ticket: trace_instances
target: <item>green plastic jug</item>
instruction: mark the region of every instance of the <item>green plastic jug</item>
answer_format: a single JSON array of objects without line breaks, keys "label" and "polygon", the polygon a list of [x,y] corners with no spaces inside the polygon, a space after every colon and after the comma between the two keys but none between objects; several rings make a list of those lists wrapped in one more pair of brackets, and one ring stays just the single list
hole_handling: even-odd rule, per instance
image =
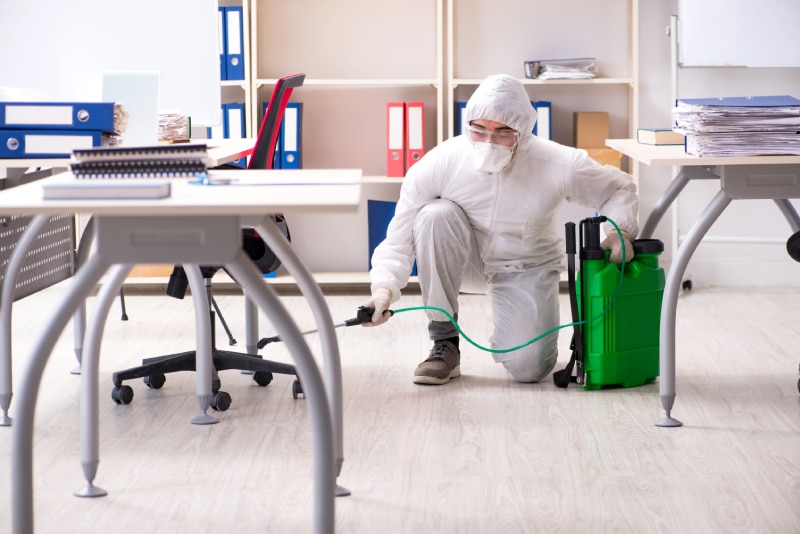
[{"label": "green plastic jug", "polygon": [[583,325],[583,371],[585,375],[581,386],[585,389],[598,389],[606,387],[635,387],[654,381],[659,375],[659,341],[661,305],[665,283],[665,274],[658,264],[658,257],[665,247],[659,239],[640,239],[633,242],[634,258],[626,263],[622,275],[618,265],[608,261],[609,252],[589,244],[590,250],[581,249],[581,268],[577,278],[576,290],[581,319],[593,318],[605,310],[612,298],[622,276],[623,280],[616,298],[607,313],[600,318]]}]

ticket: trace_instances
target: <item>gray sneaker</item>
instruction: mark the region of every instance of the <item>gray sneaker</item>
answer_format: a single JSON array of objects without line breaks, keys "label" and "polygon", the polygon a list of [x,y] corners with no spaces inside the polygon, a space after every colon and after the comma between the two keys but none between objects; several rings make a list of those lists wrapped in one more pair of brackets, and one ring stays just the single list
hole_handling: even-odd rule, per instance
[{"label": "gray sneaker", "polygon": [[415,371],[413,382],[419,384],[437,385],[446,384],[452,378],[461,377],[460,368],[460,352],[457,346],[451,342],[442,340],[440,341],[435,341],[427,359],[418,365]]}]

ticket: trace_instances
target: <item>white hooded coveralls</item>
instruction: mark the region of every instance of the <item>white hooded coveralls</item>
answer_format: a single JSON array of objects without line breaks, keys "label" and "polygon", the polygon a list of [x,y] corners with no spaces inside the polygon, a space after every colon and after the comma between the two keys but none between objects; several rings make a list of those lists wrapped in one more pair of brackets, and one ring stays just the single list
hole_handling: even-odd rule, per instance
[{"label": "white hooded coveralls", "polygon": [[[487,292],[491,298],[493,326],[490,347],[504,350],[524,343],[559,324],[558,290],[562,258],[565,253],[563,230],[555,219],[565,200],[589,207],[612,219],[633,238],[638,234],[636,189],[629,175],[613,167],[601,165],[588,157],[586,151],[568,147],[531,135],[537,117],[521,81],[505,74],[487,77],[466,104],[466,123],[483,118],[507,125],[521,134],[511,163],[499,173],[491,174],[475,169],[472,143],[464,134],[441,143],[410,168],[404,180],[394,216],[387,229],[387,238],[374,250],[371,273],[372,291],[388,287],[395,302],[407,283],[415,260],[424,304],[441,308],[458,317],[458,291]],[[551,372],[557,361],[557,332],[523,348],[509,353],[493,353],[495,361],[502,362],[515,379],[521,382],[537,382]],[[458,334],[442,312],[427,311],[431,339],[444,339]]]}]

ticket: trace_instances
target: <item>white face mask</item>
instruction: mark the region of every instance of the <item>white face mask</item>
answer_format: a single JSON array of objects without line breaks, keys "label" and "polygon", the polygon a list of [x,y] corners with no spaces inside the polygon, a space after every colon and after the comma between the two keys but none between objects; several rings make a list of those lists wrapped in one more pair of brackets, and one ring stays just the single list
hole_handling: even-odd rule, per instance
[{"label": "white face mask", "polygon": [[514,147],[500,145],[488,142],[473,143],[474,151],[474,162],[475,168],[481,171],[489,173],[496,173],[505,169],[511,161],[514,151]]}]

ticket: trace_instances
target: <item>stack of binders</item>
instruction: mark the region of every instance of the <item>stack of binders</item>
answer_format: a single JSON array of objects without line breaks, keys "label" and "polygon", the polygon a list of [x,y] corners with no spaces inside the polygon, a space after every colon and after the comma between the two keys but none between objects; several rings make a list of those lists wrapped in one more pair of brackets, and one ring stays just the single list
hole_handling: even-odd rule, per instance
[{"label": "stack of binders", "polygon": [[424,106],[422,102],[388,102],[387,107],[387,177],[404,177],[409,168],[422,158],[424,154]]},{"label": "stack of binders", "polygon": [[68,158],[75,149],[98,147],[115,136],[114,111],[114,103],[50,103],[28,102],[0,102],[0,158]]},{"label": "stack of binders", "polygon": [[685,150],[688,154],[707,157],[726,156],[791,155],[800,155],[800,99],[787,95],[776,96],[732,97],[705,99],[679,99],[672,113],[675,124],[673,130],[685,135]]}]

